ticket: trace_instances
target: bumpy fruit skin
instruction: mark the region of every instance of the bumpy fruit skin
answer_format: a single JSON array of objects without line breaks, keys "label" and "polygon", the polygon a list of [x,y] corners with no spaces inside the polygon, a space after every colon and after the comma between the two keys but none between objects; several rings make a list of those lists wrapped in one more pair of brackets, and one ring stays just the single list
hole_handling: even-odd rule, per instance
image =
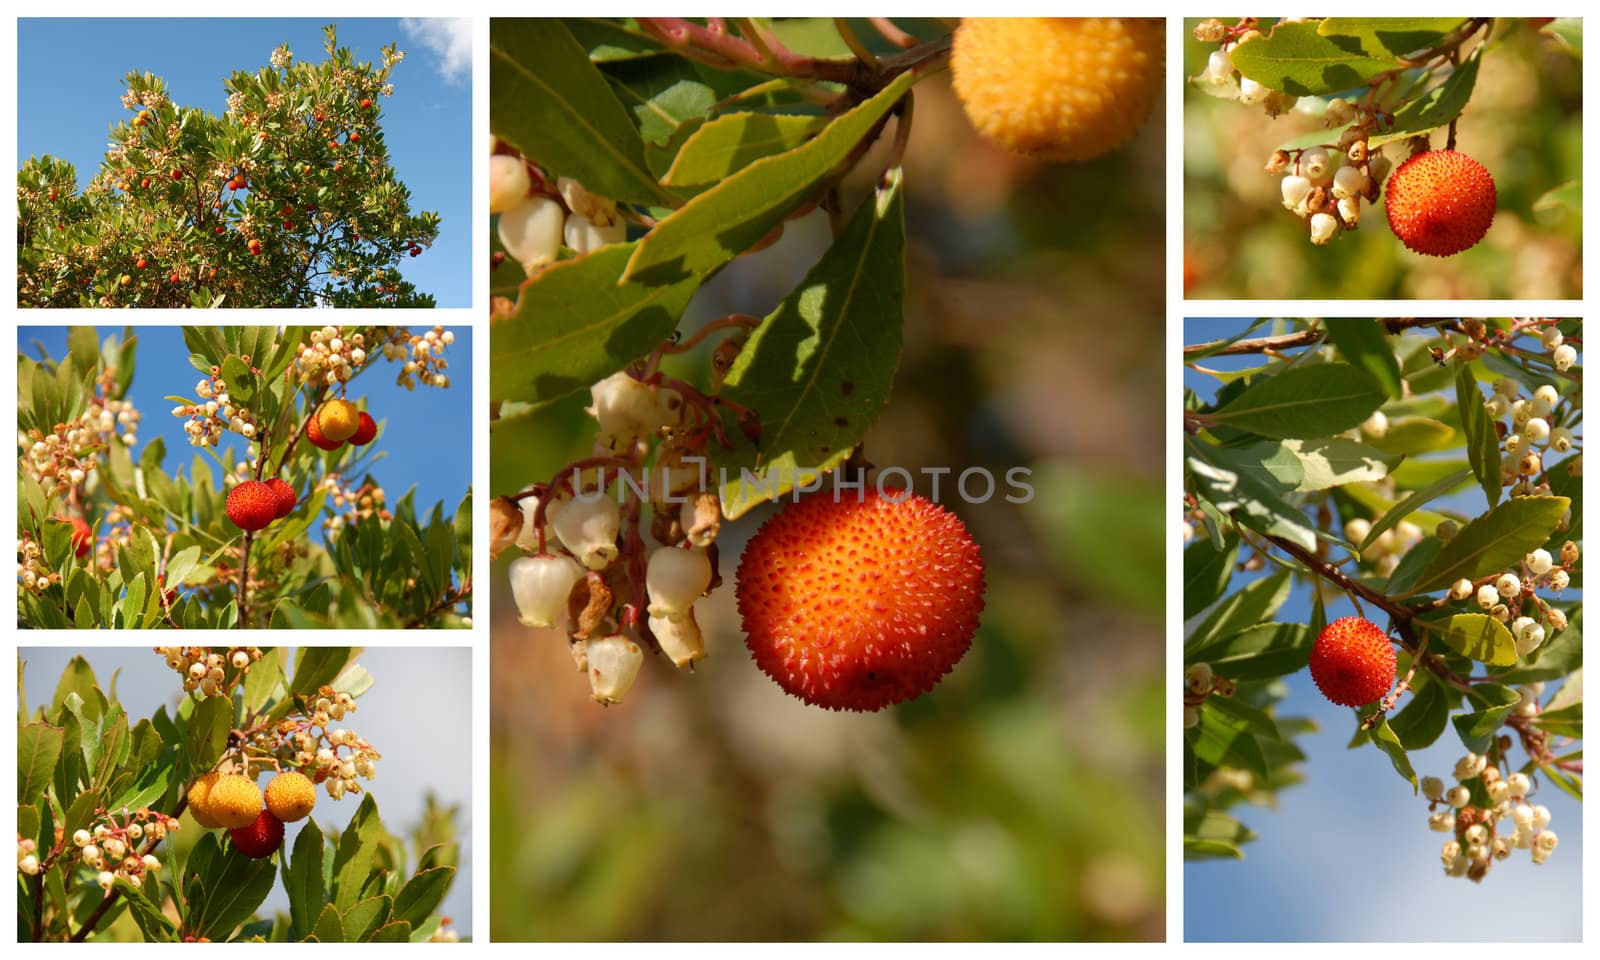
[{"label": "bumpy fruit skin", "polygon": [[1121,18],[966,18],[955,33],[951,64],[954,88],[972,124],[984,137],[1012,152],[1051,161],[1082,161],[1101,156],[1126,142],[1150,113],[1164,80],[1164,34],[1162,21]]},{"label": "bumpy fruit skin", "polygon": [[1386,189],[1386,215],[1392,231],[1412,252],[1444,258],[1461,252],[1481,241],[1494,220],[1497,193],[1493,177],[1481,163],[1456,150],[1427,151],[1411,157],[1390,175]]},{"label": "bumpy fruit skin", "polygon": [[353,403],[343,399],[336,398],[326,402],[319,408],[316,419],[321,432],[328,440],[342,442],[354,436],[359,428],[359,412]]},{"label": "bumpy fruit skin", "polygon": [[210,791],[221,777],[220,773],[214,771],[197,778],[191,785],[187,794],[187,803],[189,811],[199,825],[207,829],[216,829],[222,826],[210,813],[208,801]]},{"label": "bumpy fruit skin", "polygon": [[252,780],[237,774],[229,774],[221,777],[211,786],[205,801],[209,814],[221,826],[231,830],[251,825],[264,809],[262,792]]},{"label": "bumpy fruit skin", "polygon": [[225,503],[225,511],[230,521],[242,530],[251,531],[259,530],[270,524],[278,515],[279,500],[267,484],[259,481],[247,480],[238,484],[228,493]]},{"label": "bumpy fruit skin", "polygon": [[758,666],[787,692],[811,704],[839,710],[870,711],[922,695],[948,673],[969,648],[984,604],[985,581],[980,551],[959,519],[925,498],[889,491],[887,497],[869,489],[860,503],[854,491],[822,493],[789,505],[767,521],[746,547],[737,574],[737,597],[748,646]]},{"label": "bumpy fruit skin", "polygon": [[1310,655],[1310,669],[1313,680],[1326,698],[1339,706],[1358,707],[1378,700],[1389,692],[1396,678],[1396,655],[1382,628],[1360,617],[1345,617],[1328,624],[1316,640]]},{"label": "bumpy fruit skin", "polygon": [[372,442],[377,432],[377,424],[368,412],[362,411],[359,415],[358,428],[348,441],[354,446],[364,446]]},{"label": "bumpy fruit skin", "polygon": [[280,478],[274,477],[264,482],[275,498],[276,508],[274,514],[274,519],[281,519],[289,515],[295,508],[297,504],[297,497],[294,487],[286,481]]},{"label": "bumpy fruit skin", "polygon": [[264,795],[267,812],[283,823],[295,822],[309,815],[315,806],[316,798],[315,786],[310,779],[300,773],[292,771],[278,774],[268,783]]},{"label": "bumpy fruit skin", "polygon": [[307,420],[306,431],[307,439],[315,446],[326,451],[334,450],[343,445],[343,441],[334,441],[324,436],[318,424],[318,418],[314,416]]},{"label": "bumpy fruit skin", "polygon": [[284,837],[284,824],[268,810],[263,810],[252,822],[242,827],[231,829],[229,835],[235,850],[252,859],[263,859],[269,857],[281,847]]}]

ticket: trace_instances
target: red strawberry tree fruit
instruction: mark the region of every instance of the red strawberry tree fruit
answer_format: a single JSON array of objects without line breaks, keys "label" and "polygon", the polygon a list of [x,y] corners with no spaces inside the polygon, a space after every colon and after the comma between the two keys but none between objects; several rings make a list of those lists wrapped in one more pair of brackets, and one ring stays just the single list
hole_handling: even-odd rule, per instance
[{"label": "red strawberry tree fruit", "polygon": [[[490,395],[498,418],[491,556],[514,553],[506,574],[524,626],[561,629],[596,702],[613,705],[624,698],[651,653],[687,671],[706,654],[703,599],[734,578],[750,659],[790,695],[822,709],[873,711],[927,695],[958,666],[977,632],[985,600],[984,552],[955,510],[915,495],[884,473],[866,476],[870,499],[787,504],[748,546],[741,566],[719,553],[720,531],[755,508],[862,473],[861,440],[887,404],[904,334],[907,154],[917,85],[949,68],[966,122],[988,141],[1034,158],[1083,161],[1127,148],[1160,88],[1160,23],[1144,20],[975,22],[920,25],[915,36],[880,17],[866,40],[846,21],[818,23],[818,34],[780,33],[754,20],[641,19],[605,26],[549,20],[498,20],[492,25],[490,203],[493,225]],[[736,259],[778,243],[789,221],[824,210],[832,238],[798,285],[769,303],[766,317],[735,313],[678,330],[699,289]],[[558,411],[588,393],[582,457],[552,459],[549,431],[572,428]],[[1063,71],[1060,59],[1089,62],[1107,42],[1128,59],[1122,72]],[[1089,108],[1066,118],[1055,107],[1062,84],[1082,86],[1086,102],[1117,105],[1105,116]],[[615,33],[648,56],[614,62],[600,37]],[[1029,83],[997,84],[996,61],[1015,64]],[[528,477],[526,438],[539,437],[540,476]],[[711,361],[697,370],[679,356],[701,347]]]},{"label": "red strawberry tree fruit", "polygon": [[[1228,202],[1281,206],[1299,222],[1300,236],[1321,247],[1349,233],[1386,230],[1407,250],[1400,259],[1421,268],[1420,257],[1451,258],[1476,246],[1488,233],[1500,208],[1510,214],[1508,232],[1520,228],[1546,234],[1561,224],[1557,209],[1577,214],[1582,191],[1524,159],[1517,170],[1503,158],[1508,145],[1548,136],[1532,126],[1545,118],[1520,104],[1511,125],[1490,119],[1474,104],[1498,58],[1513,63],[1518,55],[1530,66],[1518,85],[1534,91],[1530,98],[1561,99],[1544,77],[1581,37],[1581,24],[1547,18],[1305,18],[1289,20],[1248,17],[1194,21],[1190,62],[1204,65],[1189,81],[1192,102],[1203,104],[1206,95],[1234,102],[1275,122],[1276,133],[1258,159],[1273,188]],[[1526,198],[1502,195],[1495,182],[1500,176],[1532,194]],[[1539,107],[1565,119],[1561,104]],[[1225,219],[1236,238],[1238,215]],[[1457,137],[1474,122],[1473,137]],[[1485,134],[1501,147],[1488,151]],[[1236,143],[1240,127],[1226,135]]]},{"label": "red strawberry tree fruit", "polygon": [[130,115],[112,127],[111,145],[98,171],[84,184],[71,164],[48,155],[30,158],[18,172],[18,304],[27,307],[430,307],[435,300],[405,279],[400,265],[437,240],[440,218],[435,212],[413,212],[410,190],[399,180],[385,144],[380,108],[361,104],[393,93],[392,73],[405,54],[391,44],[378,64],[357,62],[329,25],[321,62],[295,62],[286,46],[273,50],[269,64],[254,72],[238,71],[224,81],[229,106],[221,116],[171,102],[164,80],[148,72],[129,72],[122,104]]},{"label": "red strawberry tree fruit", "polygon": [[[18,939],[23,942],[191,942],[262,941],[415,942],[459,940],[449,918],[437,913],[456,876],[460,856],[453,811],[429,801],[418,826],[401,835],[382,823],[371,787],[383,756],[363,733],[359,702],[404,695],[381,686],[358,661],[358,648],[169,647],[154,648],[170,670],[171,690],[181,706],[141,717],[130,714],[114,682],[103,687],[89,655],[74,656],[61,674],[58,697],[33,708],[20,704],[18,720]],[[287,910],[261,910],[274,892],[287,901]],[[92,722],[99,736],[79,736],[83,725]]]},{"label": "red strawberry tree fruit", "polygon": [[[135,373],[135,334],[98,339],[94,327],[73,327],[64,357],[21,358],[19,364],[19,625],[44,628],[464,627],[471,623],[471,488],[465,476],[454,515],[419,516],[411,494],[391,499],[376,475],[389,435],[356,391],[362,376],[391,376],[404,388],[448,389],[451,330],[327,325],[322,327],[184,327],[183,335],[197,379],[167,386],[172,409],[195,456],[174,467],[161,437],[139,445],[140,412],[127,398]],[[339,437],[335,442],[318,431],[319,420]]]},{"label": "red strawberry tree fruit", "polygon": [[[1313,727],[1304,712],[1347,718],[1352,747],[1370,747],[1374,771],[1394,770],[1420,800],[1415,829],[1439,833],[1444,875],[1480,881],[1512,856],[1545,863],[1559,842],[1548,804],[1560,792],[1582,797],[1581,500],[1582,436],[1581,324],[1574,319],[1337,319],[1241,323],[1223,340],[1215,323],[1191,321],[1183,353],[1189,386],[1184,395],[1183,714],[1186,857],[1235,859],[1253,836],[1233,812],[1304,780],[1324,791],[1294,740]],[[1443,737],[1457,737],[1464,754],[1451,769],[1419,777],[1411,756]],[[1370,858],[1385,856],[1374,838]]]}]

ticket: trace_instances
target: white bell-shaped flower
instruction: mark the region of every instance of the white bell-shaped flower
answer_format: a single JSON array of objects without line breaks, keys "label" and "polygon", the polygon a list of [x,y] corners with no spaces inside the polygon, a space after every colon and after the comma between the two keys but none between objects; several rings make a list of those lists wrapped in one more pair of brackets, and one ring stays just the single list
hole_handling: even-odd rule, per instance
[{"label": "white bell-shaped flower", "polygon": [[709,558],[704,550],[675,547],[657,548],[650,556],[646,572],[646,586],[649,598],[649,614],[653,617],[681,617],[689,613],[693,604],[708,589],[713,573]]},{"label": "white bell-shaped flower", "polygon": [[570,557],[545,555],[519,558],[511,563],[509,572],[513,597],[518,607],[521,624],[533,627],[552,627],[566,622],[568,598],[574,585],[583,575],[582,568]]},{"label": "white bell-shaped flower", "polygon": [[682,617],[649,616],[648,623],[651,631],[662,649],[677,667],[682,667],[705,657],[703,634],[696,623],[692,608]]},{"label": "white bell-shaped flower", "polygon": [[593,570],[602,570],[619,555],[616,543],[620,521],[620,510],[617,502],[609,496],[602,495],[572,500],[555,500],[546,511],[551,526],[562,545],[586,567]]},{"label": "white bell-shaped flower", "polygon": [[605,704],[618,703],[631,687],[643,662],[643,653],[640,647],[623,635],[610,635],[588,641],[586,651],[587,666],[594,701]]}]

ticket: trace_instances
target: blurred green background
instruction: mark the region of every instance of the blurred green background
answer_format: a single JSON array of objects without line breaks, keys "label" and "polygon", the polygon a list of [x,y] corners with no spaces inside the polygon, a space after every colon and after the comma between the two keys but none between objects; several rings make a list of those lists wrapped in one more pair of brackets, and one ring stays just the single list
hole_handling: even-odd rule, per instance
[{"label": "blurred green background", "polygon": [[[1163,455],[1164,155],[1160,105],[1133,143],[1091,164],[1050,166],[1014,158],[977,140],[941,74],[920,85],[906,170],[908,227],[906,341],[890,403],[864,443],[871,463],[909,468],[929,494],[922,467],[1033,468],[1033,502],[968,504],[940,490],[982,545],[989,587],[982,627],[969,654],[930,695],[872,715],[829,713],[789,697],[757,670],[743,644],[731,580],[740,552],[772,507],[725,525],[719,540],[724,585],[697,607],[710,655],[692,675],[651,656],[623,705],[595,706],[558,633],[519,626],[506,584],[507,553],[492,572],[491,936],[500,940],[982,940],[1164,939]],[[699,293],[679,329],[689,332],[730,311],[766,315],[827,246],[826,219],[815,213],[790,223],[778,245],[737,261]],[[590,451],[587,392],[533,413],[503,414],[491,431],[491,491],[509,495]],[[846,187],[848,208],[867,195],[887,144],[878,144]],[[669,359],[671,374],[704,385],[710,347]]]},{"label": "blurred green background", "polygon": [[[1187,82],[1184,89],[1184,270],[1188,298],[1573,299],[1582,298],[1582,220],[1579,205],[1539,203],[1548,192],[1582,179],[1582,61],[1565,43],[1516,19],[1498,19],[1472,97],[1458,124],[1457,148],[1486,165],[1496,180],[1499,210],[1484,241],[1459,255],[1441,259],[1412,253],[1389,231],[1382,202],[1364,208],[1360,227],[1319,248],[1310,244],[1306,223],[1282,208],[1278,176],[1266,174],[1264,166],[1278,145],[1318,128],[1325,99],[1301,98],[1295,110],[1272,120],[1260,106],[1213,98]],[[1194,19],[1185,21],[1184,76],[1201,74],[1215,45],[1193,40]],[[1384,149],[1396,166],[1407,156],[1402,143]],[[1435,150],[1445,147],[1443,130],[1430,140]]]}]

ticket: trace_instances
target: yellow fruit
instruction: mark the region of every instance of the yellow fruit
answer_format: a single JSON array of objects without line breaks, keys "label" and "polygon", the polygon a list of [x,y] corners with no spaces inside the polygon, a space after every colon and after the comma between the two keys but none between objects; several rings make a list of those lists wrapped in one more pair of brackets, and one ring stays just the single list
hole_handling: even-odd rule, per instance
[{"label": "yellow fruit", "polygon": [[208,794],[222,775],[216,772],[210,772],[195,780],[191,785],[187,794],[187,802],[190,813],[199,825],[207,829],[216,829],[222,825],[212,816],[208,807]]},{"label": "yellow fruit", "polygon": [[236,773],[220,777],[211,788],[206,798],[206,806],[210,815],[221,826],[230,830],[250,825],[258,818],[263,808],[263,798],[261,790],[252,780]]},{"label": "yellow fruit", "polygon": [[342,442],[353,436],[359,428],[359,412],[353,403],[343,399],[333,399],[324,403],[317,413],[317,423],[320,431],[329,441]]},{"label": "yellow fruit", "polygon": [[975,128],[986,138],[1011,152],[1053,161],[1083,161],[1103,155],[1126,142],[1150,113],[1164,80],[1162,20],[1122,18],[966,18],[956,32],[951,61],[954,88]]},{"label": "yellow fruit", "polygon": [[316,802],[315,786],[309,778],[297,772],[286,772],[278,775],[269,782],[264,793],[267,810],[280,821],[286,823],[298,821],[309,815]]}]

